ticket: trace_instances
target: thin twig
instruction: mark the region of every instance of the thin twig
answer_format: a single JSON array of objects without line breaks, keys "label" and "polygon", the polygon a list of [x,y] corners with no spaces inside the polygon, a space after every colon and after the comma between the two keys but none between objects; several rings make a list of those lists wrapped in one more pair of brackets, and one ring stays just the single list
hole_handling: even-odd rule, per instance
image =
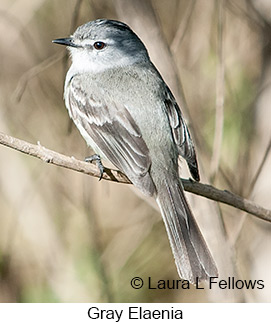
[{"label": "thin twig", "polygon": [[262,207],[251,201],[237,195],[227,190],[220,190],[210,185],[196,182],[190,180],[182,179],[183,186],[186,191],[199,195],[213,200],[219,202],[232,206],[239,209],[256,216],[261,219],[271,222],[271,210],[266,209]]},{"label": "thin twig", "polygon": [[[55,152],[44,147],[39,143],[36,145],[27,142],[10,136],[0,132],[0,144],[4,145],[29,155],[33,156],[42,160],[49,163],[59,166],[77,171],[89,175],[96,177],[100,177],[100,172],[94,164],[87,163],[83,161],[78,160],[73,157],[69,157],[65,155]],[[115,170],[105,169],[105,172],[103,176],[103,179],[121,183],[130,183],[126,176],[119,171]]]},{"label": "thin twig", "polygon": [[176,54],[178,49],[180,46],[185,36],[191,21],[192,15],[196,2],[196,0],[192,0],[194,1],[190,1],[187,8],[184,16],[181,21],[179,25],[176,33],[170,46],[170,49],[173,54]]},{"label": "thin twig", "polygon": [[74,8],[72,17],[71,22],[71,26],[70,31],[71,35],[73,33],[77,23],[79,16],[81,6],[82,2],[82,0],[77,0]]},{"label": "thin twig", "polygon": [[47,58],[38,64],[34,66],[22,75],[22,76],[19,80],[18,84],[12,96],[15,101],[20,101],[28,83],[30,79],[31,79],[58,61],[63,58],[64,55],[63,52],[59,53],[59,52]]},{"label": "thin twig", "polygon": [[217,44],[218,56],[218,62],[216,88],[216,112],[215,131],[213,147],[213,154],[211,162],[211,174],[212,182],[219,168],[219,163],[221,151],[222,140],[223,136],[224,114],[224,77],[225,73],[224,58],[224,43],[223,39],[224,29],[224,0],[218,0],[218,31],[217,38],[218,46]]},{"label": "thin twig", "polygon": [[[100,177],[100,173],[96,166],[56,152],[48,149],[39,144],[35,145],[0,132],[0,144],[1,144],[16,150],[35,157],[49,163],[83,173],[95,177]],[[264,208],[251,201],[250,201],[228,191],[224,190],[220,190],[210,185],[195,182],[190,180],[182,179],[183,186],[186,191],[205,197],[209,199],[229,205],[242,210],[264,220],[271,222],[271,211]],[[119,171],[105,168],[105,172],[103,175],[103,179],[116,182],[128,184],[131,183],[125,175]]]}]

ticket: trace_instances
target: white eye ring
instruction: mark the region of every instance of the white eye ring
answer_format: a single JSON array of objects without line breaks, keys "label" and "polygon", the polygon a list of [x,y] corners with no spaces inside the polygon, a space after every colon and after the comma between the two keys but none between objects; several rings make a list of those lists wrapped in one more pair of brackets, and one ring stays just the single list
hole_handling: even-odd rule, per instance
[{"label": "white eye ring", "polygon": [[101,50],[105,48],[106,44],[105,43],[101,41],[98,41],[93,44],[95,45],[93,45],[96,50]]}]

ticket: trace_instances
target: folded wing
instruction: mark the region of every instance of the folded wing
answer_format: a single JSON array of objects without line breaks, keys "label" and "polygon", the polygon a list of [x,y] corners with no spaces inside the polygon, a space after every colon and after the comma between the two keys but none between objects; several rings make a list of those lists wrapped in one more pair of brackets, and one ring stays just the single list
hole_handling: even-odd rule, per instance
[{"label": "folded wing", "polygon": [[103,152],[101,153],[120,170],[127,175],[130,180],[144,193],[149,195],[153,195],[155,191],[155,187],[149,173],[151,162],[148,148],[142,137],[140,130],[125,105],[117,103],[105,97],[99,89],[95,87],[95,94],[86,93],[82,86],[82,82],[75,76],[70,82],[65,98],[69,113],[85,139],[92,148],[98,147],[99,151],[95,151],[95,153]]}]

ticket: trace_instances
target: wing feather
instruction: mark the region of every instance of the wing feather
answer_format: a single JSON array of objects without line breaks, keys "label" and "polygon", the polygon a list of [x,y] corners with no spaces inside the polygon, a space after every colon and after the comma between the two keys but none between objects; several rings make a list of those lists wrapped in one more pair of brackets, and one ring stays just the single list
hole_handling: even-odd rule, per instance
[{"label": "wing feather", "polygon": [[165,97],[166,95],[165,104],[166,110],[169,120],[171,127],[174,140],[178,148],[179,153],[186,161],[189,167],[192,176],[197,182],[200,179],[195,149],[187,126],[180,109],[174,97],[169,88],[166,88]]}]

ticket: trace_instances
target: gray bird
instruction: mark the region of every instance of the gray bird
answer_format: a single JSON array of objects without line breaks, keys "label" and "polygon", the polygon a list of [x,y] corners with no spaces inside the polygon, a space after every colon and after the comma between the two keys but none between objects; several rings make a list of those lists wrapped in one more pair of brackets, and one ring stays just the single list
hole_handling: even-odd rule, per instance
[{"label": "gray bird", "polygon": [[87,160],[98,160],[102,176],[102,165],[99,161],[100,157],[108,160],[129,178],[132,183],[143,193],[156,199],[162,215],[180,277],[193,283],[203,280],[207,280],[209,276],[217,276],[217,268],[209,251],[185,198],[178,172],[178,160],[179,154],[186,160],[193,178],[198,181],[199,177],[197,161],[193,143],[180,109],[172,93],[151,61],[144,45],[135,33],[124,23],[113,20],[98,19],[79,26],[71,37],[58,39],[52,42],[68,46],[72,62],[66,77],[64,96],[66,106],[70,116],[89,146],[97,153]]}]

